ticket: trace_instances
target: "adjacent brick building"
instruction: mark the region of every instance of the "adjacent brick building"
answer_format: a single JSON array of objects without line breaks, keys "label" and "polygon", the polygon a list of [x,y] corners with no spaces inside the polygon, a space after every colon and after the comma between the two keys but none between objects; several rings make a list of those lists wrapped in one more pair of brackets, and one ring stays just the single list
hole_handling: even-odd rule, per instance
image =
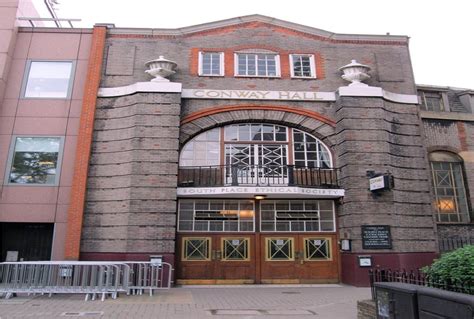
[{"label": "adjacent brick building", "polygon": [[[111,25],[96,25],[93,30],[71,29],[19,28],[14,55],[18,69],[7,77],[7,89],[1,108],[2,136],[1,171],[5,175],[0,206],[4,260],[8,251],[19,251],[19,258],[38,258],[7,239],[8,229],[29,225],[53,224],[52,259],[114,260],[148,260],[151,255],[161,255],[176,267],[176,279],[182,283],[282,283],[343,282],[359,285],[367,283],[367,266],[413,269],[430,263],[439,252],[439,243],[453,237],[465,241],[472,236],[470,181],[473,91],[415,85],[410,61],[407,36],[340,35],[259,15],[253,15],[174,30],[116,28]],[[75,74],[65,89],[55,81],[54,99],[26,96],[32,65],[42,72],[52,66],[57,74]],[[37,91],[52,92],[39,83]],[[55,41],[53,47],[41,46],[46,41]],[[32,155],[40,158],[32,168]]]}]

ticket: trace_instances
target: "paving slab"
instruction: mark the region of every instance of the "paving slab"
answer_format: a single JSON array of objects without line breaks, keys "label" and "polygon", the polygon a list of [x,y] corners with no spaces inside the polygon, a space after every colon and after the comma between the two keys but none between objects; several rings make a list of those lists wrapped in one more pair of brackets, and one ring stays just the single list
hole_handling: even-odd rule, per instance
[{"label": "paving slab", "polygon": [[236,318],[253,319],[267,319],[276,318],[281,319],[300,318],[357,319],[356,300],[370,299],[370,289],[341,285],[281,285],[277,286],[267,285],[245,285],[243,286],[211,286],[203,287],[189,286],[174,288],[164,291],[158,291],[152,297],[147,294],[127,296],[122,294],[116,299],[84,301],[84,295],[21,296],[6,300],[0,300],[0,318],[115,318],[134,318],[145,319],[149,318],[170,319],[232,319]]}]

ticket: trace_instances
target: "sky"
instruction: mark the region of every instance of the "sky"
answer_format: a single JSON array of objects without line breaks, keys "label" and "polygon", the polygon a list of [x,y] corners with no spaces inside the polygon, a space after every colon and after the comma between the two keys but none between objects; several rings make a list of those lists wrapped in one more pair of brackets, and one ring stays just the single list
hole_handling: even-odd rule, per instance
[{"label": "sky", "polygon": [[410,37],[410,50],[416,83],[474,89],[474,1],[470,0],[396,0],[324,0],[305,0],[286,2],[274,0],[241,0],[233,2],[222,0],[135,0],[131,1],[115,0],[59,0],[56,13],[61,18],[78,18],[83,20],[73,24],[78,27],[91,27],[96,23],[113,23],[118,27],[149,28],[177,28],[252,14],[260,14],[337,33],[354,34],[377,34],[406,35]]}]

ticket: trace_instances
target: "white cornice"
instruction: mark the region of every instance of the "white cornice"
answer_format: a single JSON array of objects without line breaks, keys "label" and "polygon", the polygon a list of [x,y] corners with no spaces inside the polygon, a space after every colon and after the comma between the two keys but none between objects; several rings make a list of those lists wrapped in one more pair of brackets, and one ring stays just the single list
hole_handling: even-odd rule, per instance
[{"label": "white cornice", "polygon": [[98,97],[115,97],[129,95],[142,92],[171,93],[182,93],[182,98],[189,99],[213,99],[236,100],[286,100],[298,102],[299,101],[336,101],[337,96],[372,97],[379,97],[389,101],[405,104],[418,104],[418,99],[417,95],[410,95],[394,93],[386,91],[379,87],[361,86],[353,86],[341,87],[335,92],[297,91],[237,90],[187,89],[182,89],[182,84],[173,82],[139,82],[127,86],[107,88],[99,88]]},{"label": "white cornice", "polygon": [[419,104],[417,95],[411,95],[394,93],[386,91],[379,87],[361,86],[348,86],[344,87],[340,87],[338,91],[339,96],[365,97],[381,97],[386,100],[398,103],[409,104]]},{"label": "white cornice", "polygon": [[182,89],[182,83],[164,82],[138,82],[131,85],[119,87],[105,88],[99,88],[98,93],[98,97],[115,97],[129,95],[136,93],[144,92],[149,93],[153,92],[160,93],[181,93]]}]

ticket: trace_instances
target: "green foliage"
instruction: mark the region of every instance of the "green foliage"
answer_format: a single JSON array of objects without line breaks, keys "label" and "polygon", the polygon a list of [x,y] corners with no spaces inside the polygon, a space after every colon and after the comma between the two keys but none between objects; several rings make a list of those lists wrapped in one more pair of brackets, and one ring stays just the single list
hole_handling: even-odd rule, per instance
[{"label": "green foliage", "polygon": [[444,254],[431,265],[423,268],[422,270],[428,277],[429,281],[440,281],[452,285],[468,285],[474,283],[474,245],[469,245],[454,251]]}]

